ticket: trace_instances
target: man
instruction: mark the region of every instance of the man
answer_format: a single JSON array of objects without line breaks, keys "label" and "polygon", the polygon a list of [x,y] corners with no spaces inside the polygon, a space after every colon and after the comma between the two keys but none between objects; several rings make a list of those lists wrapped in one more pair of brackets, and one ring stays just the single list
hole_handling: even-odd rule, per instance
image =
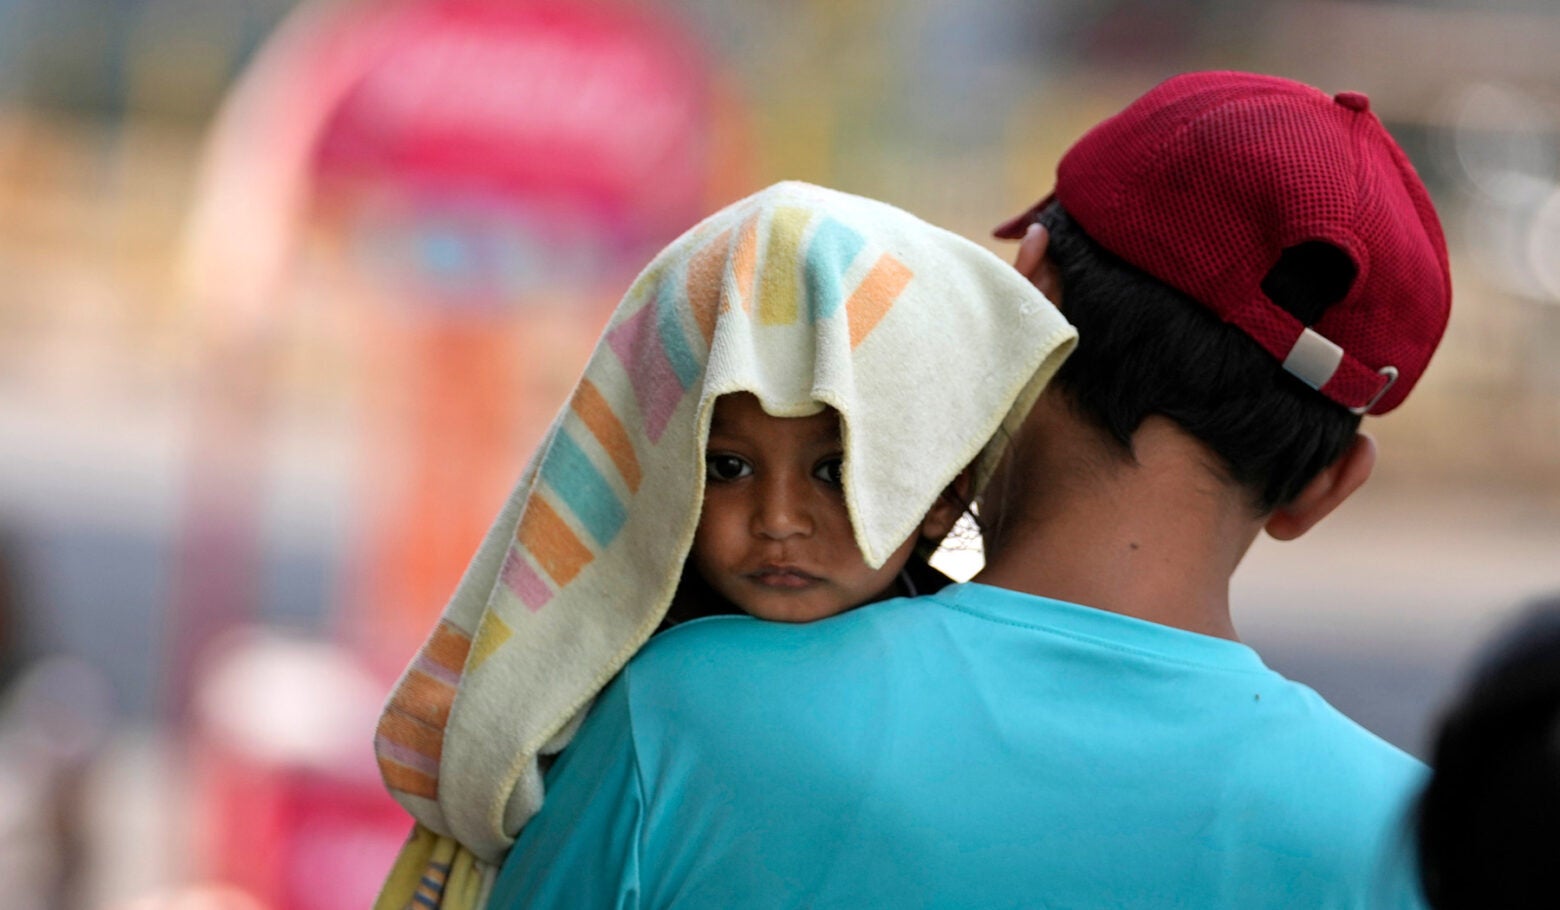
[{"label": "man", "polygon": [[1310,690],[1279,677],[1235,637],[1228,580],[1258,532],[1289,540],[1306,532],[1369,478],[1376,452],[1358,417],[1395,408],[1419,378],[1445,327],[1451,292],[1442,231],[1418,177],[1358,94],[1329,95],[1289,81],[1237,73],[1201,73],[1166,81],[1083,137],[1060,162],[1054,194],[997,232],[1021,240],[1018,264],[1079,328],[1079,345],[1015,437],[981,505],[988,563],[975,582],[797,627],[730,617],[693,624],[653,640],[607,691],[550,778],[548,801],[517,842],[493,892],[492,906],[1334,907],[1419,905],[1403,815],[1424,778],[1422,765],[1345,719]]}]

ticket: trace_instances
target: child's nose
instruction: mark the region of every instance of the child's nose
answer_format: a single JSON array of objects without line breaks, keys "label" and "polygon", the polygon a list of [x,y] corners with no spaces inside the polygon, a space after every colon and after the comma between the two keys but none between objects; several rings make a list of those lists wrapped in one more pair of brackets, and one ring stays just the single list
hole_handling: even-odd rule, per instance
[{"label": "child's nose", "polygon": [[772,539],[783,539],[788,537],[810,535],[814,528],[812,514],[807,502],[808,492],[806,483],[793,478],[773,477],[760,484],[759,501],[754,512],[753,531],[757,536]]}]

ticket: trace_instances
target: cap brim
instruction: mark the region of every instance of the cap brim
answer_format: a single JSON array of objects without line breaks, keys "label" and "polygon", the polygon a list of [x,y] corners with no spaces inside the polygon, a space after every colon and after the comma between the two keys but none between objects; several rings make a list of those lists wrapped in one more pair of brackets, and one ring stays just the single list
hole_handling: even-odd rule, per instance
[{"label": "cap brim", "polygon": [[1012,240],[1021,239],[1030,224],[1034,222],[1036,217],[1054,198],[1054,192],[1046,196],[1023,213],[997,226],[993,231],[993,236],[1000,239]]}]

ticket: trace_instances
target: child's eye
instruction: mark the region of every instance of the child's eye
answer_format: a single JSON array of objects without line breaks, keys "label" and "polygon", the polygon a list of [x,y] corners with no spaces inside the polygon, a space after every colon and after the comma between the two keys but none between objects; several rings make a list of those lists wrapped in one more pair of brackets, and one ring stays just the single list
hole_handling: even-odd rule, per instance
[{"label": "child's eye", "polygon": [[711,453],[706,456],[706,479],[716,481],[730,481],[746,477],[752,473],[752,467],[743,459],[737,456],[727,454]]},{"label": "child's eye", "polygon": [[832,457],[819,463],[813,470],[813,476],[817,479],[834,486],[841,486],[843,482],[842,467],[843,462],[841,457]]}]

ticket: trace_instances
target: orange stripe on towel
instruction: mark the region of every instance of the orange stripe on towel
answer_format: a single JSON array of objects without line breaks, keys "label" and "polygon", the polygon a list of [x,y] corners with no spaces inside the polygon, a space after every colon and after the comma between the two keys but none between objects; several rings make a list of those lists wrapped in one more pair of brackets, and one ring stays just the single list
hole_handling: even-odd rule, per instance
[{"label": "orange stripe on towel", "polygon": [[391,712],[399,712],[427,726],[442,730],[447,720],[457,689],[448,683],[415,669],[407,673],[396,690],[386,713],[387,718]]},{"label": "orange stripe on towel", "polygon": [[755,212],[742,224],[736,249],[733,255],[733,267],[741,307],[747,311],[751,312],[757,261],[757,230],[759,214]]},{"label": "orange stripe on towel", "polygon": [[582,421],[609,455],[631,492],[636,492],[642,479],[641,470],[633,444],[625,428],[602,394],[589,379],[582,379],[575,397],[573,408]]},{"label": "orange stripe on towel", "polygon": [[387,785],[392,788],[409,794],[429,799],[437,799],[437,779],[419,771],[391,762],[381,762],[380,767],[381,773]]},{"label": "orange stripe on towel", "polygon": [[443,726],[433,727],[393,708],[382,715],[376,730],[377,736],[436,762],[442,758],[442,746]]},{"label": "orange stripe on towel", "polygon": [[557,513],[541,497],[532,495],[517,533],[518,542],[526,548],[559,587],[567,585],[595,556],[579,539]]},{"label": "orange stripe on towel", "polygon": [[723,273],[732,232],[728,230],[719,235],[695,254],[689,264],[687,276],[687,295],[692,313],[704,338],[706,349],[712,343],[718,307],[723,286]]},{"label": "orange stripe on towel", "polygon": [[846,303],[852,348],[858,346],[871,332],[892,306],[912,278],[914,273],[890,254],[884,254],[876,262]]},{"label": "orange stripe on towel", "polygon": [[471,645],[471,638],[458,628],[447,621],[441,621],[423,648],[422,656],[454,674],[457,678],[462,671]]}]

